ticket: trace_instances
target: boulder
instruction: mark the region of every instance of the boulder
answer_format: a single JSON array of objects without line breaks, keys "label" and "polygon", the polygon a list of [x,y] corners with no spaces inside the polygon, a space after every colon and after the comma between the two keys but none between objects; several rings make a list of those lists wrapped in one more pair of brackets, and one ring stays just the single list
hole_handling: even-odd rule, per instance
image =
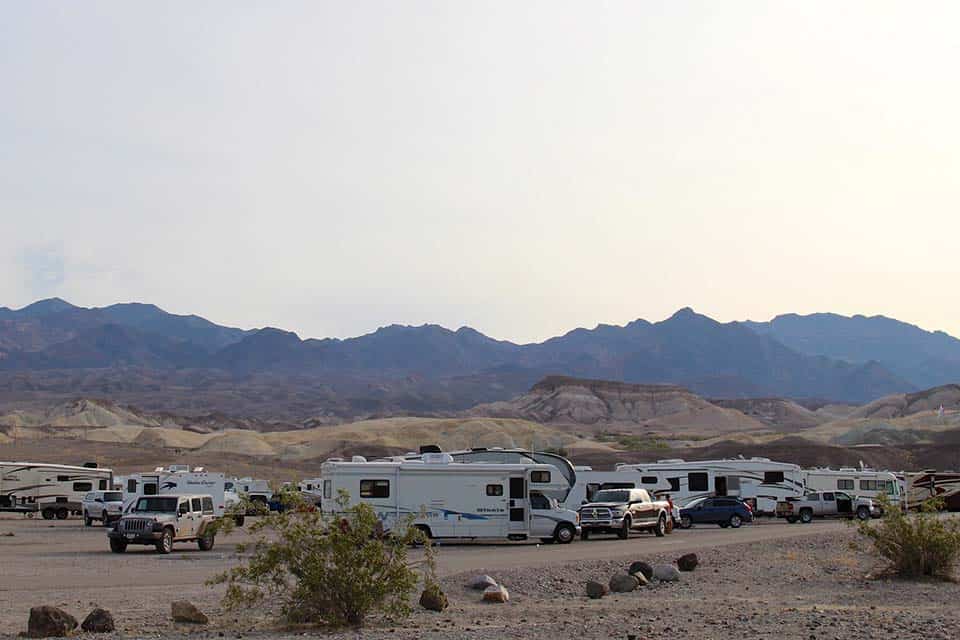
[{"label": "boulder", "polygon": [[639,580],[634,576],[626,574],[619,574],[612,577],[609,582],[609,591],[616,593],[627,593],[635,590],[639,585]]},{"label": "boulder", "polygon": [[674,565],[656,565],[653,569],[653,575],[657,580],[665,582],[680,581],[680,572]]},{"label": "boulder", "polygon": [[439,587],[432,587],[424,590],[421,595],[419,603],[425,609],[437,612],[441,612],[446,609],[449,605],[447,597]]},{"label": "boulder", "polygon": [[609,591],[607,586],[595,581],[588,581],[586,584],[586,592],[588,597],[592,599],[599,599],[606,595]]},{"label": "boulder", "polygon": [[484,602],[505,603],[509,601],[509,594],[506,588],[501,585],[487,587],[484,591],[482,599]]},{"label": "boulder", "polygon": [[694,553],[689,553],[683,555],[676,559],[676,563],[680,571],[688,572],[694,570],[698,565],[698,556]]},{"label": "boulder", "polygon": [[80,626],[83,631],[95,633],[111,633],[115,631],[115,624],[112,614],[107,610],[100,608],[95,608],[84,620]]},{"label": "boulder", "polygon": [[634,576],[641,574],[649,581],[653,576],[653,567],[648,563],[641,561],[634,561],[629,567],[627,573]]},{"label": "boulder", "polygon": [[194,605],[188,601],[180,600],[182,601],[174,601],[171,605],[171,612],[173,621],[180,622],[198,624],[207,624],[209,621],[206,615]]},{"label": "boulder", "polygon": [[78,625],[77,621],[74,617],[58,608],[50,606],[31,607],[28,623],[28,629],[25,635],[32,638],[59,637],[64,637],[70,634]]},{"label": "boulder", "polygon": [[492,586],[497,586],[497,582],[493,578],[488,575],[477,575],[470,579],[466,584],[467,588],[478,590],[484,590]]}]

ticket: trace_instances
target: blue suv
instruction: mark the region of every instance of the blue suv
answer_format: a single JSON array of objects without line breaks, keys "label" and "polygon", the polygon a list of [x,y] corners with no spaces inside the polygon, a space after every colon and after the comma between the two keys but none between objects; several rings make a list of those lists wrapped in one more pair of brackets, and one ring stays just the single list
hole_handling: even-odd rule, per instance
[{"label": "blue suv", "polygon": [[680,509],[680,528],[690,529],[695,524],[716,524],[723,528],[731,527],[738,528],[745,522],[753,522],[753,513],[750,505],[737,497],[708,497],[695,500]]}]

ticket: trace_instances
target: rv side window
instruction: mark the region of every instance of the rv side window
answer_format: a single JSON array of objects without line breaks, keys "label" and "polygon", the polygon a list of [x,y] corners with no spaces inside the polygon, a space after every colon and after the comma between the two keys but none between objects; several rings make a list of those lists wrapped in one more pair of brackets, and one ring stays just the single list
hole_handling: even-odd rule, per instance
[{"label": "rv side window", "polygon": [[486,496],[503,496],[504,489],[502,484],[487,484],[486,487]]},{"label": "rv side window", "polygon": [[650,484],[654,485],[658,483],[658,478],[654,476],[643,476],[641,479],[642,484]]},{"label": "rv side window", "polygon": [[672,478],[668,478],[667,480],[670,486],[670,492],[680,492],[680,477],[674,477]]},{"label": "rv side window", "polygon": [[709,489],[708,474],[700,472],[688,473],[688,486],[690,491],[706,491]]},{"label": "rv side window", "polygon": [[134,479],[129,479],[127,482],[127,493],[137,493],[137,481]]},{"label": "rv side window", "polygon": [[[837,490],[854,490],[854,481],[851,479],[837,479]],[[863,485],[865,481],[861,481],[861,489],[865,488]]]},{"label": "rv side window", "polygon": [[332,495],[332,480],[323,480],[323,497],[329,499]]},{"label": "rv side window", "polygon": [[[876,491],[878,488],[878,484],[876,480],[860,480],[860,489],[863,490]],[[846,488],[853,489],[852,482],[850,487],[843,487]]]},{"label": "rv side window", "polygon": [[390,494],[390,484],[389,480],[361,480],[360,485],[360,498],[387,498]]},{"label": "rv side window", "polygon": [[153,483],[145,483],[143,487],[143,495],[157,495],[158,491],[157,488],[157,484]]},{"label": "rv side window", "polygon": [[784,473],[781,471],[765,471],[764,474],[764,484],[775,484],[784,482]]},{"label": "rv side window", "polygon": [[78,492],[88,492],[92,490],[93,486],[91,482],[73,482],[73,491]]},{"label": "rv side window", "polygon": [[211,497],[203,497],[202,500],[202,510],[204,514],[212,514],[214,511],[213,502]]},{"label": "rv side window", "polygon": [[108,488],[106,479],[100,479],[98,485],[99,490],[107,490]]},{"label": "rv side window", "polygon": [[549,483],[551,480],[551,473],[548,471],[532,471],[530,477],[530,481],[533,483]]},{"label": "rv side window", "polygon": [[192,511],[198,513],[202,511],[202,503],[201,498],[193,498],[191,501],[191,507]]}]

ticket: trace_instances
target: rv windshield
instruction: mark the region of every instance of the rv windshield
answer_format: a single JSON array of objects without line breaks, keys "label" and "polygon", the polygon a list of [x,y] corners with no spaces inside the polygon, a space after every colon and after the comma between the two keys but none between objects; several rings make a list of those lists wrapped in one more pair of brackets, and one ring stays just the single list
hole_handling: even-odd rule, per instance
[{"label": "rv windshield", "polygon": [[603,502],[622,503],[630,501],[630,490],[618,490],[608,489],[597,491],[594,495],[592,501],[595,502]]},{"label": "rv windshield", "polygon": [[133,511],[140,513],[175,513],[177,510],[178,497],[141,497],[137,502]]}]

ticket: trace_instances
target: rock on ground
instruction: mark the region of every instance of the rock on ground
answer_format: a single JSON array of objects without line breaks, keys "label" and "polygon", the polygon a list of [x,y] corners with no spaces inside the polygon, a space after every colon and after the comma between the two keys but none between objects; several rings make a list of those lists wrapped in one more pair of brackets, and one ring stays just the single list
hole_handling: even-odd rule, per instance
[{"label": "rock on ground", "polygon": [[32,638],[57,637],[65,637],[78,626],[77,620],[71,615],[58,608],[50,606],[31,607],[28,623],[28,629],[25,635]]},{"label": "rock on ground", "polygon": [[176,622],[181,622],[197,624],[207,624],[209,621],[206,615],[190,602],[189,601],[176,601],[171,604],[171,611],[172,619]]},{"label": "rock on ground", "polygon": [[658,580],[664,582],[674,582],[680,580],[680,573],[678,569],[671,565],[662,564],[664,565],[655,565],[653,572],[653,576]]},{"label": "rock on ground", "polygon": [[493,578],[488,575],[477,575],[470,579],[466,584],[467,588],[478,590],[484,590],[492,586],[497,586],[497,582]]},{"label": "rock on ground", "polygon": [[633,575],[641,574],[649,581],[653,576],[653,567],[645,561],[634,561],[629,567],[627,573]]},{"label": "rock on ground", "polygon": [[606,595],[609,591],[607,586],[595,581],[588,581],[586,584],[586,592],[588,597],[592,599],[599,599]]},{"label": "rock on ground", "polygon": [[609,582],[609,588],[611,592],[618,593],[627,593],[635,590],[639,585],[639,580],[634,576],[623,574],[619,574],[612,577]]},{"label": "rock on ground", "polygon": [[420,598],[419,603],[423,608],[432,611],[441,612],[446,609],[449,605],[447,597],[439,588],[428,588],[423,591]]},{"label": "rock on ground", "polygon": [[91,611],[81,624],[81,630],[94,633],[112,633],[115,629],[115,624],[112,614],[108,611],[99,607]]},{"label": "rock on ground", "polygon": [[699,563],[698,555],[694,553],[688,553],[677,558],[676,563],[680,571],[688,572],[695,570]]},{"label": "rock on ground", "polygon": [[482,600],[485,602],[504,603],[509,602],[509,594],[506,588],[501,585],[487,587],[484,591]]}]

